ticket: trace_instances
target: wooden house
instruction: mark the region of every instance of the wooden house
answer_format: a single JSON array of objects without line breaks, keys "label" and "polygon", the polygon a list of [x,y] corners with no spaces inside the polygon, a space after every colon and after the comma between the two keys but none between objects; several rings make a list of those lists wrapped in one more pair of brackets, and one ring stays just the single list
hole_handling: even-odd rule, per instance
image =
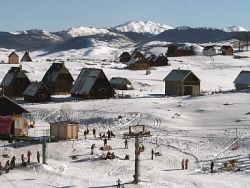
[{"label": "wooden house", "polygon": [[235,84],[236,91],[244,90],[245,89],[249,89],[250,87],[250,71],[241,71],[234,81],[233,83]]},{"label": "wooden house", "polygon": [[198,77],[190,70],[186,70],[174,69],[164,78],[165,84],[165,95],[168,96],[173,96],[194,95],[200,94],[200,81]]},{"label": "wooden house", "polygon": [[25,71],[22,70],[22,65],[18,66],[20,67],[11,67],[10,69],[3,79],[1,83],[1,87],[2,85],[4,95],[8,96],[10,98],[23,97],[23,93],[26,89],[29,86],[30,82],[29,78],[26,76]]},{"label": "wooden house", "polygon": [[220,49],[220,50],[222,53],[222,55],[233,55],[234,51],[232,47],[231,46],[223,45]]},{"label": "wooden house", "polygon": [[11,64],[19,64],[19,56],[14,52],[12,52],[8,57],[8,63]]},{"label": "wooden house", "polygon": [[143,56],[145,55],[143,55],[137,50],[136,50],[132,53],[131,57],[132,56],[130,60],[130,61],[127,62],[127,65],[129,69],[134,70],[148,70],[150,66],[149,61]]},{"label": "wooden house", "polygon": [[24,101],[35,103],[36,102],[46,102],[51,101],[51,94],[45,84],[41,81],[39,82],[31,82],[29,86],[26,89],[23,94],[24,98]]},{"label": "wooden house", "polygon": [[212,46],[208,46],[204,47],[203,51],[203,55],[205,56],[216,55],[216,49]]},{"label": "wooden house", "polygon": [[163,54],[159,54],[158,56],[154,55],[151,55],[148,59],[151,67],[163,66],[167,66],[169,65],[168,62],[169,61],[167,57]]},{"label": "wooden house", "polygon": [[52,95],[63,94],[69,94],[73,84],[74,79],[66,67],[64,62],[60,63],[53,63],[47,71],[44,76],[42,80],[43,82],[49,90]]},{"label": "wooden house", "polygon": [[86,99],[104,99],[113,98],[115,93],[115,91],[104,73],[102,69],[87,68],[83,68],[77,78],[70,92],[72,97],[76,97]]},{"label": "wooden house", "polygon": [[50,123],[50,135],[55,137],[56,140],[63,140],[74,139],[78,139],[78,133],[79,127],[78,123],[64,122],[53,122],[55,123]]},{"label": "wooden house", "polygon": [[31,113],[24,108],[18,104],[14,101],[4,95],[3,94],[0,98],[0,115],[3,116],[9,116],[18,117],[22,117],[23,112],[24,113],[28,113],[29,114]]},{"label": "wooden house", "polygon": [[125,90],[133,90],[133,87],[131,83],[127,78],[117,77],[112,77],[110,81],[110,83],[114,89]]},{"label": "wooden house", "polygon": [[177,48],[177,46],[173,44],[170,44],[168,47],[168,49],[166,55],[169,57],[173,57],[186,56],[190,56],[195,55],[195,53],[193,47],[194,46],[190,46],[190,49],[181,49]]},{"label": "wooden house", "polygon": [[29,52],[26,51],[21,59],[21,62],[32,62],[32,61],[29,55]]},{"label": "wooden house", "polygon": [[119,61],[123,63],[124,63],[128,62],[131,58],[131,55],[127,52],[123,52],[119,57]]}]

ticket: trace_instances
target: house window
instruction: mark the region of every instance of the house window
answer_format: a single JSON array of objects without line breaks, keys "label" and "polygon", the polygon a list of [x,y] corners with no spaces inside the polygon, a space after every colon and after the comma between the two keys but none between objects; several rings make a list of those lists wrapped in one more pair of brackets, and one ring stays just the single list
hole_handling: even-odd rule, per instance
[{"label": "house window", "polygon": [[39,98],[42,99],[46,98],[48,96],[45,94],[39,94]]}]

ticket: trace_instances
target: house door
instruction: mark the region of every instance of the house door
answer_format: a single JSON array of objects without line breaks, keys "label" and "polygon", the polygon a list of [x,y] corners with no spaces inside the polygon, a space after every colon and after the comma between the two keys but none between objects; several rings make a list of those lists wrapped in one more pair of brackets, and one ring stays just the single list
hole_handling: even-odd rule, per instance
[{"label": "house door", "polygon": [[102,88],[98,90],[98,94],[97,98],[100,99],[104,99],[108,98],[107,95],[107,90],[103,88]]},{"label": "house door", "polygon": [[184,89],[184,95],[192,95],[193,91],[193,87],[191,86],[185,86]]}]

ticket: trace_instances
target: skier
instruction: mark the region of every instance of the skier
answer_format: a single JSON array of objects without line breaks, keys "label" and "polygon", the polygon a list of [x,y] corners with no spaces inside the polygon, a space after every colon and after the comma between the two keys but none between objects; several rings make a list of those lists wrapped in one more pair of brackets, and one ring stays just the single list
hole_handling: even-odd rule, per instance
[{"label": "skier", "polygon": [[91,154],[95,153],[94,152],[95,144],[92,144],[91,149]]},{"label": "skier", "polygon": [[10,169],[12,170],[15,166],[15,161],[16,159],[14,155],[11,160]]},{"label": "skier", "polygon": [[2,175],[2,166],[0,161],[0,175]]},{"label": "skier", "polygon": [[93,131],[93,135],[95,139],[96,137],[96,131],[94,127]]},{"label": "skier", "polygon": [[38,150],[37,153],[37,162],[40,163],[40,154]]},{"label": "skier", "polygon": [[105,137],[103,141],[104,141],[104,146],[107,146],[107,138]]},{"label": "skier", "polygon": [[9,165],[9,161],[8,159],[5,165],[6,174],[7,173],[9,173],[9,169],[10,163]]},{"label": "skier", "polygon": [[153,161],[154,150],[152,148],[151,153],[151,158]]},{"label": "skier", "polygon": [[30,149],[27,154],[28,159],[28,163],[30,163],[30,158],[31,154]]},{"label": "skier", "polygon": [[187,158],[185,161],[185,169],[188,169],[188,164],[189,160]]},{"label": "skier", "polygon": [[110,130],[107,131],[108,139],[109,141],[111,137],[111,133]]},{"label": "skier", "polygon": [[214,171],[214,163],[215,162],[211,161],[210,170],[211,168],[211,173],[215,172]]},{"label": "skier", "polygon": [[22,165],[24,165],[24,154],[22,154],[21,157]]},{"label": "skier", "polygon": [[181,163],[182,169],[183,170],[184,170],[184,166],[185,160],[183,159]]},{"label": "skier", "polygon": [[126,138],[124,142],[125,144],[125,148],[128,148],[128,142]]},{"label": "skier", "polygon": [[119,178],[117,181],[118,185],[117,183],[117,188],[120,188],[121,182],[121,180]]}]

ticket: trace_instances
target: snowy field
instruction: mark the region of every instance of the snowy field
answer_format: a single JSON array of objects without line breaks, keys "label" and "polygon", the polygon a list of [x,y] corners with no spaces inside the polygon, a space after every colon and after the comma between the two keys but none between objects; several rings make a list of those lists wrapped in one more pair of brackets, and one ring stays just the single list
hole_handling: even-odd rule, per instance
[{"label": "snowy field", "polygon": [[[229,188],[233,187],[242,188],[249,187],[250,181],[249,177],[250,167],[250,91],[232,92],[226,92],[234,88],[233,82],[241,70],[250,70],[250,59],[235,59],[231,56],[224,56],[218,55],[211,57],[199,55],[188,57],[175,57],[169,58],[170,66],[153,68],[150,75],[145,75],[146,71],[132,71],[125,69],[123,64],[113,61],[115,49],[97,47],[92,49],[62,52],[54,54],[41,55],[41,52],[29,52],[33,62],[22,63],[23,70],[27,71],[27,75],[31,81],[40,81],[52,62],[47,62],[46,59],[60,59],[65,60],[65,65],[76,80],[81,69],[85,67],[102,68],[108,79],[117,76],[129,78],[136,90],[122,91],[132,98],[120,99],[80,101],[67,101],[70,96],[53,96],[51,103],[43,104],[22,104],[22,98],[18,100],[24,108],[31,112],[36,122],[36,128],[29,129],[29,135],[44,135],[49,128],[49,122],[61,120],[60,109],[67,106],[69,110],[71,119],[80,123],[79,140],[63,141],[47,143],[47,165],[37,164],[36,159],[36,151],[42,152],[42,145],[18,142],[16,150],[10,143],[0,141],[0,153],[4,151],[4,143],[8,151],[10,157],[15,155],[17,159],[17,167],[8,174],[4,171],[0,178],[2,187],[6,188],[19,187],[95,188],[109,188],[116,187],[118,177],[126,188],[158,188],[162,187],[175,188],[192,188],[196,187],[203,188]],[[176,68],[192,70],[201,81],[201,89],[205,94],[198,96],[164,97],[164,78],[171,70]],[[146,129],[153,136],[141,139],[140,144],[145,146],[145,151],[140,154],[140,184],[134,184],[133,179],[135,162],[134,139],[128,139],[128,149],[124,148],[123,133],[128,132],[130,126],[143,123]],[[117,158],[110,160],[103,160],[99,158],[104,152],[98,148],[103,147],[103,139],[93,137],[92,132],[93,127],[97,130],[97,135],[112,130],[117,137],[107,140]],[[27,154],[28,150],[32,151],[31,164],[26,167],[21,167],[21,154]],[[0,64],[0,81],[11,67],[19,65]],[[0,61],[7,62],[10,51],[2,51],[0,53]],[[189,166],[187,170],[181,170],[181,159],[189,159]],[[224,163],[228,163],[232,160],[237,161],[234,169],[224,168]],[[166,53],[166,48],[158,48],[152,49],[152,53]],[[162,156],[156,156],[151,160],[151,149],[161,152]],[[84,139],[83,132],[88,124],[91,133]],[[210,174],[210,164],[213,159],[215,163],[215,172]],[[96,144],[94,155],[90,154],[90,148],[92,144]],[[4,165],[7,159],[0,156],[0,162]],[[125,154],[130,154],[130,160],[124,160]],[[132,52],[132,49],[120,50],[118,55],[127,50]],[[71,160],[71,156],[77,154],[77,159]],[[220,90],[225,92],[216,94],[211,93]],[[233,150],[233,146],[239,146],[238,150]],[[23,53],[16,52],[21,57]],[[111,61],[101,61],[107,58]],[[246,55],[250,55],[250,53],[242,53]]]}]

